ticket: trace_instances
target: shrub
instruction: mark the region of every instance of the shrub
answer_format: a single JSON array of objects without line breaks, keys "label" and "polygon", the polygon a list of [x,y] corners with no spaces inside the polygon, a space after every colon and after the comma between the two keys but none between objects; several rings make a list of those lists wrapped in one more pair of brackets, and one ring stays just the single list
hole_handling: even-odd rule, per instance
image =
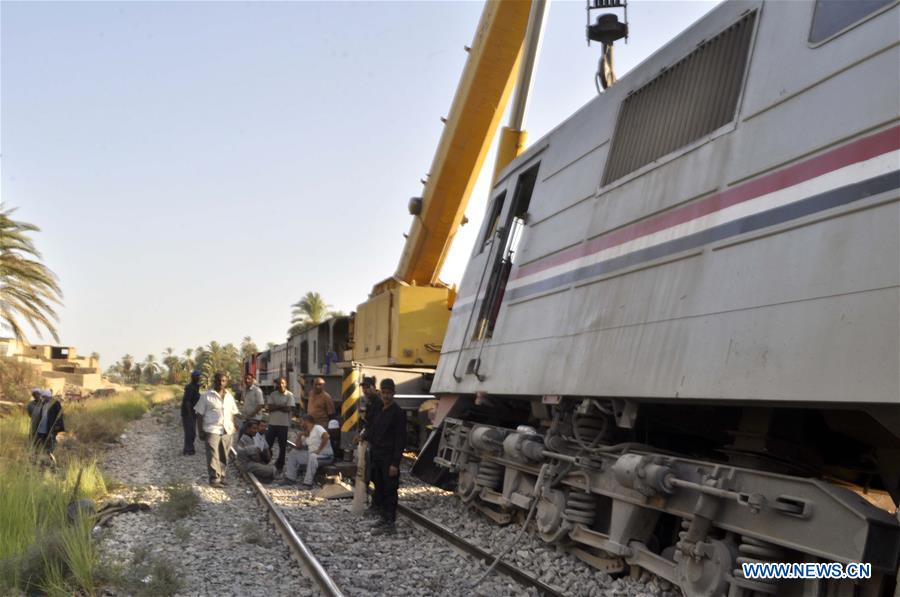
[{"label": "shrub", "polygon": [[179,484],[167,486],[165,490],[168,495],[166,502],[162,503],[159,509],[159,514],[166,520],[173,521],[182,519],[194,513],[199,505],[199,499],[190,486]]},{"label": "shrub", "polygon": [[78,404],[67,404],[65,413],[67,429],[75,434],[79,441],[90,444],[115,442],[124,431],[128,422],[141,417],[150,407],[150,402],[141,392],[129,391],[112,397],[92,399]]},{"label": "shrub", "polygon": [[39,384],[39,378],[34,366],[5,357],[0,357],[0,399],[25,403],[30,399],[29,389]]}]

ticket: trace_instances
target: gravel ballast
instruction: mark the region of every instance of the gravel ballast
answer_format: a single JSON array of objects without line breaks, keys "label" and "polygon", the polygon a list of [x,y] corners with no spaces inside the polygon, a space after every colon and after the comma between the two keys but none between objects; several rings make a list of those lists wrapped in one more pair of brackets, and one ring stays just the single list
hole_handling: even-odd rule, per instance
[{"label": "gravel ballast", "polygon": [[[119,569],[119,583],[108,594],[248,595],[317,595],[319,590],[303,575],[267,518],[252,489],[230,465],[225,489],[209,488],[201,443],[195,456],[181,456],[181,428],[176,405],[167,405],[131,424],[119,444],[104,455],[103,467],[106,474],[124,485],[109,497],[150,504],[151,511],[118,515],[99,533],[102,562],[111,570]],[[447,595],[535,595],[539,594],[496,571],[474,587],[488,565],[455,549],[438,537],[398,514],[396,535],[378,535],[372,521],[350,511],[351,501],[315,499],[312,492],[293,486],[267,486],[270,496],[346,595]],[[400,501],[493,554],[517,540],[504,559],[567,594],[589,597],[677,597],[682,593],[668,583],[644,572],[640,578],[613,578],[527,532],[520,534],[518,525],[498,526],[462,502],[454,494],[417,482],[403,467]],[[173,487],[190,490],[197,498],[195,511],[178,519],[166,505]]]},{"label": "gravel ballast", "polygon": [[[127,580],[111,590],[112,594],[157,594],[176,586],[178,595],[318,595],[293,560],[277,532],[269,523],[251,488],[240,478],[233,466],[228,467],[228,485],[223,489],[209,488],[202,443],[196,442],[197,455],[181,456],[182,434],[178,405],[167,405],[131,424],[121,440],[121,445],[107,451],[102,461],[103,472],[125,486],[112,492],[109,498],[143,502],[151,506],[150,512],[119,514],[101,534],[101,557],[106,567],[120,570]],[[163,506],[169,497],[166,487],[182,485],[197,494],[198,502],[193,514],[177,520],[167,520]],[[162,571],[172,572],[176,585],[163,583]],[[162,568],[139,566],[141,562],[156,563]]]}]

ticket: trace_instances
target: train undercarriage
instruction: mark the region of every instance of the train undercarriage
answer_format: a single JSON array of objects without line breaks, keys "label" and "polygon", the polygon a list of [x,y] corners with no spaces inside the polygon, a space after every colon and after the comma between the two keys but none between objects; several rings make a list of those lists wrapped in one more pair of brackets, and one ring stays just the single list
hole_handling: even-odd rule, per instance
[{"label": "train undercarriage", "polygon": [[[433,463],[450,473],[460,498],[499,524],[519,523],[529,526],[547,543],[560,545],[598,569],[620,575],[637,566],[673,583],[689,596],[877,596],[893,594],[900,555],[900,528],[896,514],[896,437],[876,413],[758,408],[730,408],[699,405],[679,407],[595,399],[562,399],[551,405],[545,400],[504,400],[492,398],[443,420],[440,435],[433,438]],[[820,564],[871,563],[871,578],[763,579],[745,577],[742,565],[774,562]]]}]

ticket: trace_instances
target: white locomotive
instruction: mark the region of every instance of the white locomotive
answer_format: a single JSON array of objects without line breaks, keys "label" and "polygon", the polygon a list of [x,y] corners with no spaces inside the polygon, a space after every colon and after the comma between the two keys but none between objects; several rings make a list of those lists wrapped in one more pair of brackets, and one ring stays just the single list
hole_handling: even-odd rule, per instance
[{"label": "white locomotive", "polygon": [[[900,495],[900,64],[900,8],[895,0],[858,2],[741,0],[722,4],[520,155],[498,178],[452,314],[432,390],[441,397],[442,430],[425,457],[457,475],[460,496],[502,524],[529,510],[544,540],[572,546],[583,559],[611,572],[638,565],[675,583],[688,595],[881,595],[892,589],[900,555],[900,532],[895,507]],[[758,580],[744,577],[740,563],[775,562],[871,562],[871,580]]]}]

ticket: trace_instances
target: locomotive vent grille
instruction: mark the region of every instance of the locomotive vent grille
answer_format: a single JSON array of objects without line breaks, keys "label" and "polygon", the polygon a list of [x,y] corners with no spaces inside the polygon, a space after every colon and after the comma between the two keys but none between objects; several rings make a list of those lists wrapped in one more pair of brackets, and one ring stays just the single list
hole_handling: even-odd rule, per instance
[{"label": "locomotive vent grille", "polygon": [[626,97],[620,111],[603,180],[604,185],[616,180],[667,154],[712,132],[734,119],[748,54],[755,16],[755,12],[749,14],[712,39],[706,41],[690,54]]}]

